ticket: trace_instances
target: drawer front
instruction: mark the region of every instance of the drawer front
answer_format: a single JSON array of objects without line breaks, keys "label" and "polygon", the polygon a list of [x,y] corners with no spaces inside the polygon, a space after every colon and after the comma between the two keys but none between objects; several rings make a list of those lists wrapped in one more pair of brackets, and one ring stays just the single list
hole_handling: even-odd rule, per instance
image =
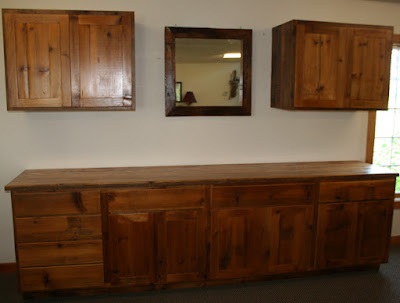
[{"label": "drawer front", "polygon": [[26,267],[49,266],[60,265],[75,265],[80,264],[103,263],[103,246],[101,240],[93,240],[91,241],[56,242],[54,242],[19,244],[17,245],[19,260],[19,267]]},{"label": "drawer front", "polygon": [[174,209],[197,208],[203,208],[205,203],[205,188],[201,186],[202,187],[185,187],[179,188],[159,189],[121,190],[104,192],[103,194],[108,202],[108,206],[109,212],[122,212],[127,211],[127,212],[143,210],[160,209]]},{"label": "drawer front", "polygon": [[13,210],[16,217],[44,216],[51,215],[66,215],[79,214],[100,213],[100,191],[85,191],[83,192],[50,192],[28,193],[12,193]]},{"label": "drawer front", "polygon": [[314,184],[308,183],[298,183],[296,184],[283,184],[265,185],[243,186],[217,186],[212,188],[212,207],[216,208],[233,207],[255,207],[271,205],[276,205],[311,204],[314,200],[315,193]]},{"label": "drawer front", "polygon": [[379,180],[357,181],[322,182],[321,182],[320,187],[319,202],[335,202],[358,201],[373,200],[392,199],[394,198],[395,184],[395,179],[391,179],[389,180]]},{"label": "drawer front", "polygon": [[86,216],[66,216],[44,217],[22,218],[15,218],[16,238],[17,243],[40,242],[69,241],[72,240],[82,240],[101,239],[102,235],[101,222],[101,215],[88,215]]},{"label": "drawer front", "polygon": [[52,267],[24,268],[20,270],[20,279],[21,291],[25,292],[28,291],[39,291],[63,289],[83,288],[103,286],[104,284],[104,279],[103,264],[95,264],[91,265],[60,266]]}]

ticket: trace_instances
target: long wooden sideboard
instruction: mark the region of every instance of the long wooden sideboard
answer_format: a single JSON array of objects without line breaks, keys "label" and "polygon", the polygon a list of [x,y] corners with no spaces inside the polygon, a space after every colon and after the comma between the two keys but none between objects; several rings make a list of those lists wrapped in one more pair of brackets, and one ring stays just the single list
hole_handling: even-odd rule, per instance
[{"label": "long wooden sideboard", "polygon": [[374,268],[387,261],[392,221],[396,173],[361,162],[323,162],[152,167],[26,170],[5,187],[12,195],[16,256],[18,265],[20,290],[26,297],[48,295],[93,294],[123,291],[136,291],[169,288],[192,287],[312,274],[326,271]]}]

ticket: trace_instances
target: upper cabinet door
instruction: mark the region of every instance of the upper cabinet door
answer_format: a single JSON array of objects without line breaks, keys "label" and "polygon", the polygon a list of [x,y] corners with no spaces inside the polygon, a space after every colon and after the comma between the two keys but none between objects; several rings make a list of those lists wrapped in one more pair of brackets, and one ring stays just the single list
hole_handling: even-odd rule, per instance
[{"label": "upper cabinet door", "polygon": [[8,106],[9,110],[17,109],[67,107],[71,106],[69,47],[69,16],[61,14],[33,14],[3,13],[6,65],[7,92]]},{"label": "upper cabinet door", "polygon": [[134,17],[133,13],[123,13],[112,15],[83,15],[71,16],[71,35],[72,107],[94,108],[105,107],[120,109],[134,109],[134,82],[133,78],[134,64],[134,60],[132,55],[134,47],[134,33],[133,31]]},{"label": "upper cabinet door", "polygon": [[388,92],[390,73],[390,63],[392,44],[392,33],[386,30],[353,28],[349,30],[349,52],[350,58],[349,62],[350,84],[350,107],[355,108],[378,109],[387,109]]},{"label": "upper cabinet door", "polygon": [[387,109],[388,103],[388,98],[393,27],[320,22],[294,20],[273,28],[271,92],[271,106],[275,108],[294,110],[315,109],[372,110]]},{"label": "upper cabinet door", "polygon": [[298,24],[296,30],[297,39],[296,58],[296,76],[298,80],[295,86],[295,96],[294,107],[299,108],[306,107],[322,108],[343,107],[345,82],[340,80],[345,78],[345,60],[346,28],[316,23],[318,24]]}]

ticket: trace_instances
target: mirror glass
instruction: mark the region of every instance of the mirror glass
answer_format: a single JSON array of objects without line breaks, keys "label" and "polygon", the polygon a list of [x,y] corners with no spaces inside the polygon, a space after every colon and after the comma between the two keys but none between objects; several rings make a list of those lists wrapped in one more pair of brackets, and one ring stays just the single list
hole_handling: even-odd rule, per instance
[{"label": "mirror glass", "polygon": [[241,53],[242,45],[241,40],[227,39],[205,39],[183,38],[177,38],[175,42],[176,102],[176,106],[242,106],[241,66]]},{"label": "mirror glass", "polygon": [[251,64],[252,42],[252,31],[243,29],[186,28],[182,27],[165,27],[165,94],[166,116],[231,115],[251,115]]}]

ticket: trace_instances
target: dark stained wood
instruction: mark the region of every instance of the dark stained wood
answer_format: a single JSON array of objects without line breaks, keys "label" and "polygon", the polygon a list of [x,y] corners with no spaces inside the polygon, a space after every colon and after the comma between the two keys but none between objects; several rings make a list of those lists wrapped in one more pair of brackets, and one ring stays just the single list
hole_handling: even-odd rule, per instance
[{"label": "dark stained wood", "polygon": [[160,278],[162,283],[171,283],[182,282],[201,281],[205,279],[206,261],[205,263],[206,252],[205,231],[206,225],[205,214],[204,210],[181,210],[179,211],[167,211],[159,223],[157,236],[159,245],[157,249],[161,252],[159,260]]},{"label": "dark stained wood", "polygon": [[393,200],[385,200],[381,201],[362,202],[358,206],[358,236],[357,245],[356,262],[360,264],[385,263],[388,261],[389,251],[389,247],[391,232],[391,225],[393,214]]},{"label": "dark stained wood", "polygon": [[291,183],[287,184],[262,185],[256,186],[217,186],[212,189],[212,208],[237,207],[255,207],[286,203],[284,205],[293,204],[309,204],[313,202],[313,196],[314,184],[310,183],[300,184]]},{"label": "dark stained wood", "polygon": [[368,110],[387,109],[388,101],[388,94],[393,27],[384,26],[362,25],[296,20],[292,20],[273,29],[271,93],[271,107],[290,110],[313,109],[357,110],[362,109]]},{"label": "dark stained wood", "polygon": [[[16,253],[20,277],[20,287],[24,295],[88,293],[191,287],[268,279],[272,277],[289,277],[319,271],[347,268],[378,268],[380,263],[386,262],[391,228],[396,173],[363,162],[341,162],[292,163],[119,168],[26,171],[8,185],[12,192]],[[85,273],[77,277],[79,270]]]},{"label": "dark stained wood", "polygon": [[211,165],[193,166],[171,166],[116,168],[70,169],[57,169],[27,170],[5,186],[5,190],[20,191],[53,190],[62,190],[78,188],[125,187],[137,188],[144,187],[150,188],[155,187],[193,185],[216,184],[224,185],[266,183],[279,181],[284,182],[306,179],[314,180],[319,179],[352,179],[359,180],[363,179],[390,178],[395,178],[398,174],[390,170],[357,161],[345,161],[341,162],[322,162],[254,164]]},{"label": "dark stained wood", "polygon": [[21,283],[22,291],[49,291],[58,289],[81,288],[104,286],[103,271],[103,264],[94,264],[92,265],[85,265],[63,266],[47,267],[25,268],[20,270]]},{"label": "dark stained wood", "polygon": [[205,192],[203,186],[198,186],[194,187],[186,187],[162,189],[155,189],[149,190],[147,189],[131,190],[106,191],[102,193],[107,194],[108,204],[108,209],[110,213],[119,212],[128,212],[144,210],[180,209],[185,208],[203,208],[205,200]]},{"label": "dark stained wood", "polygon": [[19,258],[19,266],[22,267],[50,266],[57,265],[71,265],[95,263],[103,263],[103,249],[101,240],[93,240],[91,241],[76,241],[52,242],[18,244]]},{"label": "dark stained wood", "polygon": [[89,215],[85,216],[58,216],[23,218],[15,218],[16,240],[19,243],[29,243],[42,242],[88,240],[101,239],[101,219],[100,215]]},{"label": "dark stained wood", "polygon": [[313,245],[314,233],[313,219],[314,213],[314,206],[281,206],[279,207],[273,207],[271,211],[271,238],[270,251],[269,272],[279,273],[305,271],[313,269],[314,261],[312,258],[314,249]]},{"label": "dark stained wood", "polygon": [[[226,285],[233,284],[246,283],[263,280],[263,281],[314,276],[323,274],[340,273],[354,271],[379,271],[380,264],[370,264],[365,265],[323,270],[317,270],[305,272],[288,273],[262,276],[254,276],[249,278],[218,280],[211,280],[203,282],[183,282],[163,285],[163,289],[176,289],[195,288],[207,286]],[[98,287],[69,289],[63,289],[48,291],[28,291],[23,293],[23,297],[26,299],[51,297],[68,296],[76,295],[83,296],[105,294],[133,292],[139,292],[155,290],[159,290],[158,285],[141,285],[137,286],[133,285],[114,285],[107,287]]]},{"label": "dark stained wood", "polygon": [[372,181],[359,181],[337,182],[321,182],[320,191],[319,202],[335,202],[358,201],[370,200],[379,199],[394,199],[394,180],[374,180]]},{"label": "dark stained wood", "polygon": [[50,192],[22,193],[12,193],[13,209],[16,217],[24,217],[56,215],[90,214],[100,214],[100,191],[84,191],[82,192]]},{"label": "dark stained wood", "polygon": [[272,60],[271,64],[272,68],[271,79],[271,107],[278,108],[289,108],[293,107],[292,99],[294,95],[295,59],[295,41],[293,33],[294,29],[294,22],[288,22],[278,27],[272,29],[273,33],[272,38]]},{"label": "dark stained wood", "polygon": [[105,271],[106,282],[113,284],[123,284],[142,285],[155,283],[156,279],[156,247],[155,222],[155,214],[144,212],[142,213],[134,213],[114,215],[109,215],[107,219],[108,221],[108,240],[106,244],[105,256],[107,259]]},{"label": "dark stained wood", "polygon": [[340,267],[350,266],[355,264],[356,241],[357,225],[357,203],[332,203],[319,205],[317,238],[316,247],[316,269],[326,269]]},{"label": "dark stained wood", "polygon": [[271,208],[239,208],[235,209],[223,209],[213,210],[211,214],[211,231],[210,274],[210,279],[219,279],[242,278],[251,276],[257,274],[266,274],[268,271],[268,267],[270,256],[270,239],[272,231],[270,223],[271,221]]},{"label": "dark stained wood", "polygon": [[87,11],[2,9],[3,20],[6,67],[8,110],[43,111],[109,110],[135,110],[135,105],[134,12],[113,12]]},{"label": "dark stained wood", "polygon": [[[252,40],[252,30],[238,29],[191,28],[181,27],[165,27],[165,102],[166,116],[222,116],[245,115],[251,115],[251,98]],[[185,107],[175,106],[175,38],[192,38],[215,39],[233,39],[242,41],[242,55],[241,76],[240,76],[243,93],[242,102],[242,106],[205,106]]]}]

